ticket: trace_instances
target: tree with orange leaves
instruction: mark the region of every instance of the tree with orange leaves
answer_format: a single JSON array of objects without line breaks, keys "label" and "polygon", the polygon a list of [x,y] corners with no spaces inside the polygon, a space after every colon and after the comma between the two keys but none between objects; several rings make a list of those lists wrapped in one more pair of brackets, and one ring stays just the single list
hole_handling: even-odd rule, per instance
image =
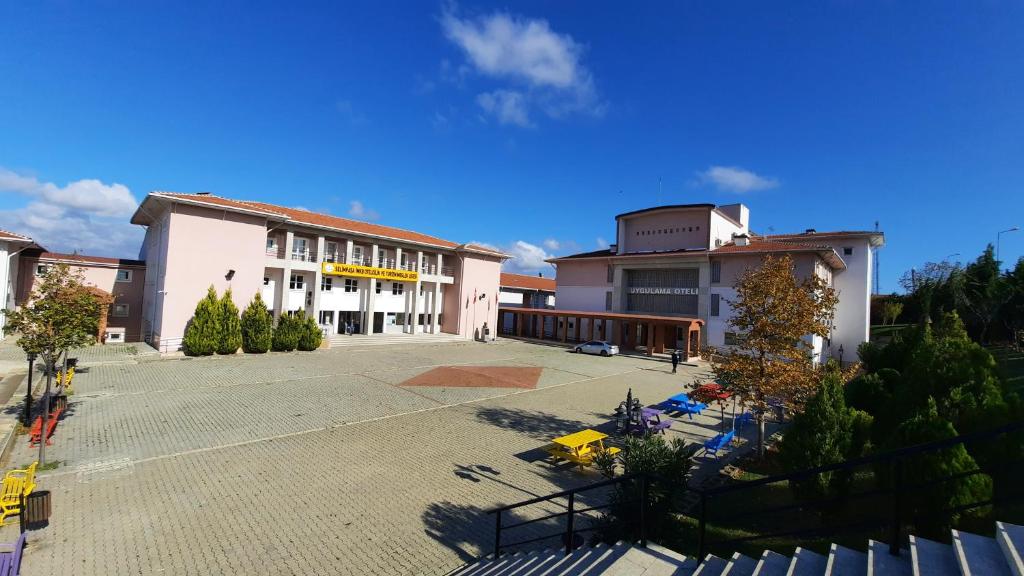
[{"label": "tree with orange leaves", "polygon": [[765,414],[774,404],[797,409],[815,392],[820,373],[813,360],[812,336],[828,337],[839,297],[825,279],[815,274],[799,280],[794,274],[793,262],[789,254],[778,257],[767,256],[760,267],[746,270],[735,283],[736,297],[729,301],[733,314],[728,324],[736,332],[739,342],[736,346],[720,350],[711,349],[706,352],[719,383],[741,398],[752,410],[757,422],[757,454],[763,456]]}]

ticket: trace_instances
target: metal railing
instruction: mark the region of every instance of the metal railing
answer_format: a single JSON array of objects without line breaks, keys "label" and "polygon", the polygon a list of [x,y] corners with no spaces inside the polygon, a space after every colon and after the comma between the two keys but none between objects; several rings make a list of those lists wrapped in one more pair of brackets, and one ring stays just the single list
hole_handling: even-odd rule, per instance
[{"label": "metal railing", "polygon": [[[911,526],[920,526],[932,522],[948,522],[955,514],[999,504],[1024,500],[1024,485],[1017,476],[1024,459],[995,458],[977,468],[915,482],[908,482],[914,467],[946,450],[980,444],[992,444],[1006,436],[1024,431],[1024,421],[1017,421],[996,428],[808,469],[696,491],[699,496],[698,511],[698,558],[704,558],[709,551],[726,551],[738,544],[780,538],[804,538],[856,534],[867,534],[887,539],[890,553],[898,555]],[[801,497],[780,504],[716,515],[716,504],[739,494],[786,483],[786,488],[815,479],[824,474],[848,480],[847,486],[812,499],[804,490]],[[992,498],[942,507],[930,507],[926,499],[946,483],[986,474],[993,482]],[[764,525],[769,518],[772,529],[752,531],[748,535],[711,540],[709,528],[716,524],[738,526],[740,521],[753,525]],[[743,498],[743,502],[770,502],[770,498]],[[862,486],[858,486],[857,477],[870,479]]]},{"label": "metal railing", "polygon": [[310,262],[316,262],[316,257],[315,253],[309,250],[301,251],[293,250],[291,254],[291,260],[297,261]]},{"label": "metal railing", "polygon": [[[823,466],[705,489],[688,488],[697,495],[696,512],[676,510],[697,521],[697,558],[701,560],[710,552],[731,553],[735,545],[778,538],[812,538],[817,536],[858,535],[868,534],[888,541],[890,553],[896,556],[910,533],[909,528],[931,521],[949,522],[954,515],[966,511],[1009,503],[1024,502],[1024,458],[1018,457],[1024,444],[1024,421],[1016,421],[992,429],[912,446]],[[573,550],[575,534],[602,529],[613,524],[596,525],[581,529],[575,523],[579,515],[610,508],[611,504],[578,506],[578,494],[597,489],[609,488],[629,482],[642,482],[638,501],[639,511],[635,535],[642,545],[646,544],[645,510],[649,509],[649,485],[663,480],[649,474],[633,474],[504,506],[486,512],[495,515],[494,557],[503,550],[561,536],[565,539],[567,555]],[[803,496],[781,504],[773,503],[771,498],[744,498],[743,504],[766,502],[766,507],[742,510],[720,515],[718,507],[728,510],[727,502],[743,493],[781,484],[799,483],[826,474],[854,476],[866,470],[871,472],[868,484],[858,489],[854,484],[845,490],[815,498]],[[992,451],[978,468],[910,482],[915,466],[945,450],[978,445]],[[971,502],[960,501],[951,506],[929,507],[922,501],[933,490],[947,483],[986,474],[993,481],[992,496]],[[564,527],[558,531],[508,543],[502,538],[511,529],[565,517]],[[509,511],[565,499],[558,512],[507,524],[502,519]],[[727,534],[742,532],[743,536],[712,539],[711,534],[716,524],[729,524]],[[1010,441],[1000,450],[997,442],[1004,439]],[[853,513],[839,514],[833,512],[854,508]]]},{"label": "metal railing", "polygon": [[[605,488],[609,488],[623,484],[638,482],[640,486],[640,498],[625,503],[638,505],[639,539],[641,546],[646,546],[645,515],[648,488],[653,477],[646,474],[636,474],[623,476],[584,486],[551,494],[488,510],[487,514],[495,514],[495,537],[493,551],[493,556],[497,558],[503,549],[511,548],[559,537],[563,538],[566,556],[579,546],[576,539],[577,535],[623,524],[625,521],[615,521],[583,527],[577,526],[577,517],[610,508],[613,503],[578,507],[579,494]],[[503,534],[511,530],[565,517],[564,529],[509,543],[502,542]],[[508,512],[543,503],[552,503],[565,510],[554,513],[519,521],[512,524],[503,524],[503,516]],[[565,498],[566,503],[562,505],[554,501]]]}]

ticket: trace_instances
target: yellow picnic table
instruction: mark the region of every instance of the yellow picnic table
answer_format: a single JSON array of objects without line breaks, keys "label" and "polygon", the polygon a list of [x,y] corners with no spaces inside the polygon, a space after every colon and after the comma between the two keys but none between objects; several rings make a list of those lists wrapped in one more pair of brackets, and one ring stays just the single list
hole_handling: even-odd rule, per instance
[{"label": "yellow picnic table", "polygon": [[604,452],[615,454],[619,452],[619,448],[613,447],[604,447],[603,440],[607,435],[592,429],[587,429],[554,439],[546,449],[555,459],[563,459],[577,463],[581,467],[592,464],[595,455]]}]

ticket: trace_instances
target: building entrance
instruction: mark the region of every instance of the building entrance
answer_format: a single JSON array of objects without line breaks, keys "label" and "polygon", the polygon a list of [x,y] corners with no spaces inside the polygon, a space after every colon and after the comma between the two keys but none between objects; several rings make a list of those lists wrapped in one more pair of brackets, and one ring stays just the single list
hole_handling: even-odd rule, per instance
[{"label": "building entrance", "polygon": [[374,312],[373,325],[372,333],[384,333],[384,325],[385,313],[381,312]]}]

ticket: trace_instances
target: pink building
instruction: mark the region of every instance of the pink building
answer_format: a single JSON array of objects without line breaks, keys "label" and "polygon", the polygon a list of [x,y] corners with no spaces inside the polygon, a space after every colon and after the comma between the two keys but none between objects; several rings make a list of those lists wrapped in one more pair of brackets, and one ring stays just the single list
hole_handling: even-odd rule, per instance
[{"label": "pink building", "polygon": [[20,305],[27,300],[38,279],[48,267],[57,264],[67,264],[72,270],[82,273],[84,285],[98,288],[111,295],[113,300],[108,311],[106,328],[104,336],[106,342],[111,343],[140,340],[142,335],[141,327],[143,290],[146,280],[146,266],[144,261],[46,252],[39,249],[27,249],[20,254],[16,301]]},{"label": "pink building", "polygon": [[203,193],[152,192],[143,201],[130,221],[148,228],[139,257],[148,265],[142,301],[142,337],[161,351],[179,350],[186,326],[197,303],[212,284],[220,293],[231,287],[236,304],[243,309],[258,292],[276,316],[303,311],[333,333],[449,333],[470,338],[496,332],[500,265],[509,256],[481,246],[457,243],[417,232],[258,202],[234,200]]}]

